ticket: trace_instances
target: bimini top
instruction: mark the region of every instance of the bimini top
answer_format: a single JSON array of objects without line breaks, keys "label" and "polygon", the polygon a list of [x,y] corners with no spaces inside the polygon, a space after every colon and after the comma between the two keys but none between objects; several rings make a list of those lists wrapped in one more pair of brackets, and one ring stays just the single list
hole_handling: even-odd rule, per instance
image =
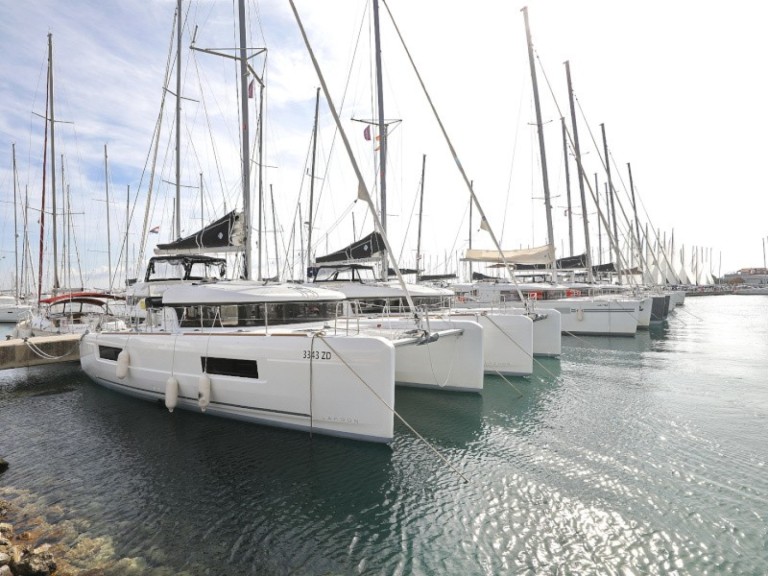
[{"label": "bimini top", "polygon": [[124,296],[108,292],[94,291],[81,291],[79,292],[69,292],[46,298],[40,300],[39,304],[46,304],[50,305],[65,302],[70,302],[87,303],[99,305],[104,305],[107,300],[125,300]]},{"label": "bimini top", "polygon": [[266,284],[262,282],[245,280],[233,280],[210,284],[191,284],[170,286],[162,295],[162,302],[164,306],[183,305],[227,305],[264,303],[339,301],[344,300],[345,296],[340,291],[321,288],[310,287],[300,284]]}]

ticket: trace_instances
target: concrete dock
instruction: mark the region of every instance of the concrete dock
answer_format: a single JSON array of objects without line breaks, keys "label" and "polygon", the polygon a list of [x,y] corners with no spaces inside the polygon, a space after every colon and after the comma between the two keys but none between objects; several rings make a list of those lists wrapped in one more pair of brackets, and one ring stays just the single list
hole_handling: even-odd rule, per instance
[{"label": "concrete dock", "polygon": [[32,337],[24,339],[8,339],[0,341],[0,370],[26,367],[67,362],[79,361],[79,342],[82,335],[76,334],[61,334],[63,335]]}]

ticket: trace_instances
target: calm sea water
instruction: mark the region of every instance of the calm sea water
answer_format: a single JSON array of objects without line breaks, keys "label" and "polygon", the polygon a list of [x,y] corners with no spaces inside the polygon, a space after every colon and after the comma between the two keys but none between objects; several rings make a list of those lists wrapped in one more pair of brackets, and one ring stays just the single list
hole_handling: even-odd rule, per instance
[{"label": "calm sea water", "polygon": [[482,574],[768,574],[768,296],[720,296],[687,299],[663,328],[628,338],[565,338],[562,357],[538,364],[533,377],[504,380],[488,376],[480,396],[399,388],[395,402],[401,415],[429,442],[429,446],[399,423],[391,446],[373,445],[268,428],[165,409],[93,385],[75,366],[0,372],[0,454],[11,466],[0,478],[0,496],[15,503],[18,527],[33,526],[44,541],[60,544],[56,558],[69,570],[103,569],[105,574],[191,575]]}]

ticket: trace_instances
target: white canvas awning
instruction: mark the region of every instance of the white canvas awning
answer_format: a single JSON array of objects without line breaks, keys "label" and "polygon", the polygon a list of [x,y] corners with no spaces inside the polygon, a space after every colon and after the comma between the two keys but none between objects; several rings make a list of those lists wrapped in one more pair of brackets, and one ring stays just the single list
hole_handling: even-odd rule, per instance
[{"label": "white canvas awning", "polygon": [[504,250],[502,258],[498,250],[493,250],[471,249],[466,250],[464,258],[461,260],[476,262],[485,262],[500,263],[504,261],[511,264],[552,264],[555,260],[555,250],[552,244],[528,249],[512,250]]}]

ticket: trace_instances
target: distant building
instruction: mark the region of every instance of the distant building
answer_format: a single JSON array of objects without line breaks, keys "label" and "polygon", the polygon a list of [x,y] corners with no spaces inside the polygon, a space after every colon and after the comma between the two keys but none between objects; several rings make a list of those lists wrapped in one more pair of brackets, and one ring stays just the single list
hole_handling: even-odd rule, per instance
[{"label": "distant building", "polygon": [[768,269],[764,268],[744,268],[735,273],[725,274],[723,280],[726,283],[735,284],[758,285],[768,285]]}]

